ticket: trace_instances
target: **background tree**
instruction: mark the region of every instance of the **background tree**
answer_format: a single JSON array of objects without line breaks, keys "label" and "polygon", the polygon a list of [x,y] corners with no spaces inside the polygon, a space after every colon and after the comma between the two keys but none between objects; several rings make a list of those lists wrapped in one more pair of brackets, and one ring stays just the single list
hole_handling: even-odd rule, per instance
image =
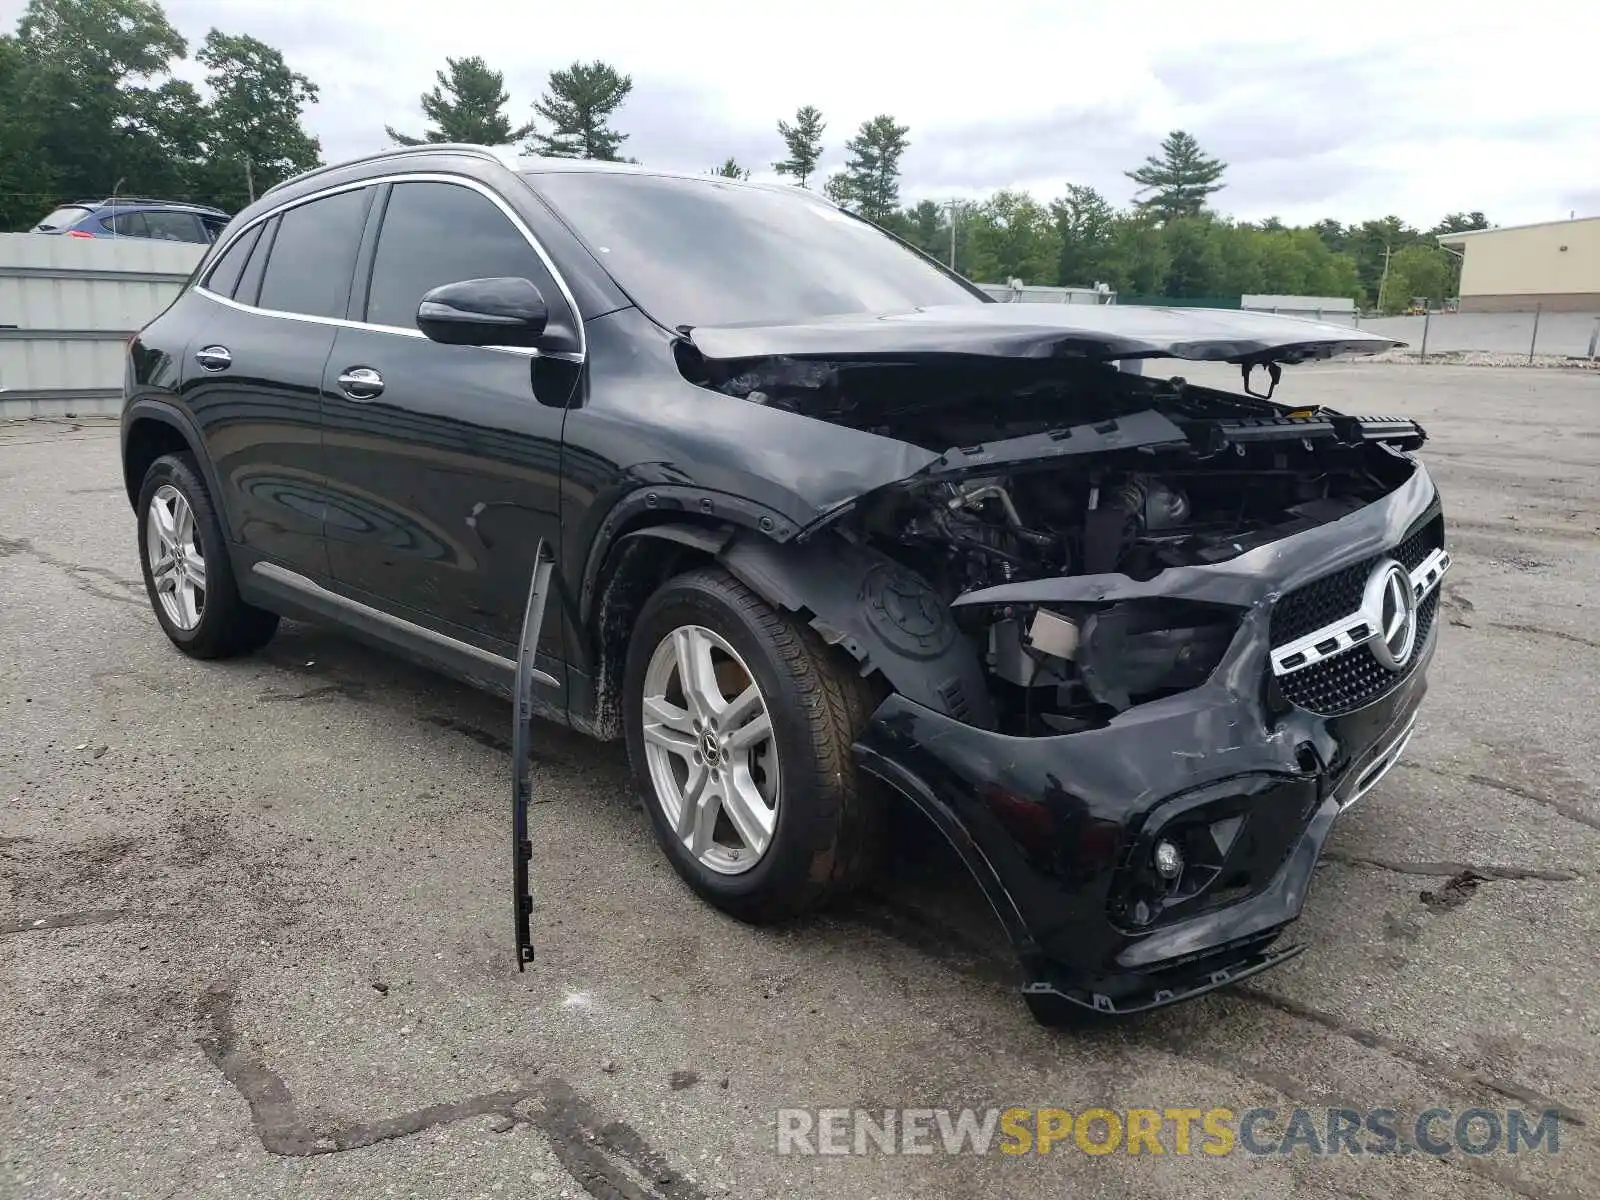
[{"label": "background tree", "polygon": [[1483,212],[1475,210],[1470,212],[1460,212],[1448,214],[1437,224],[1429,230],[1429,235],[1435,237],[1439,235],[1486,229],[1491,226]]},{"label": "background tree", "polygon": [[165,150],[152,129],[151,81],[168,74],[170,62],[186,55],[187,45],[152,0],[31,0],[19,21],[16,38],[4,54],[9,81],[0,85],[18,100],[0,111],[0,124],[7,127],[6,141],[21,135],[30,143],[5,173],[23,172],[19,180],[58,194],[27,197],[35,220],[57,199],[97,199],[111,194],[121,179],[124,192],[183,189],[182,167]]},{"label": "background tree", "polygon": [[898,215],[900,160],[909,146],[907,126],[897,124],[891,116],[880,115],[862,123],[858,135],[845,143],[849,156],[842,172],[830,178],[825,189],[830,196],[875,223],[886,224]]},{"label": "background tree", "polygon": [[535,113],[553,126],[550,135],[533,133],[527,145],[529,151],[540,156],[620,161],[619,149],[627,135],[616,132],[607,122],[631,93],[632,77],[620,74],[608,64],[597,60],[589,64],[574,62],[568,69],[551,71],[547,93],[534,105]]},{"label": "background tree", "polygon": [[815,170],[822,153],[822,135],[826,127],[820,110],[807,104],[797,110],[793,124],[780,119],[776,126],[787,147],[789,157],[772,165],[779,174],[792,176],[800,186],[805,187]]},{"label": "background tree", "polygon": [[751,174],[749,170],[740,166],[734,157],[729,156],[720,167],[715,168],[709,173],[715,176],[743,180],[748,180]]},{"label": "background tree", "polygon": [[437,86],[420,97],[421,108],[432,124],[419,138],[398,132],[391,126],[384,127],[391,139],[402,146],[449,142],[501,146],[521,141],[533,131],[533,125],[513,126],[504,109],[509,100],[502,73],[490,69],[482,57],[472,56],[463,59],[446,58],[446,69],[436,72]]},{"label": "background tree", "polygon": [[1104,197],[1092,187],[1069,184],[1064,195],[1051,203],[1050,210],[1059,247],[1057,279],[1067,286],[1089,286],[1109,279],[1116,214]]},{"label": "background tree", "polygon": [[1169,134],[1162,142],[1160,156],[1149,156],[1142,167],[1125,174],[1141,186],[1136,206],[1151,217],[1161,220],[1200,215],[1208,197],[1225,187],[1220,181],[1227,165],[1205,154],[1192,136],[1180,129]]},{"label": "background tree", "polygon": [[195,57],[207,69],[206,84],[211,93],[207,123],[205,160],[199,173],[200,188],[223,207],[235,212],[265,188],[320,164],[320,144],[301,125],[302,110],[318,98],[318,88],[305,76],[289,69],[280,51],[248,35],[226,35],[213,28]]},{"label": "background tree", "polygon": [[1433,305],[1443,300],[1451,290],[1452,276],[1447,254],[1441,248],[1420,244],[1406,246],[1394,253],[1382,301],[1382,311],[1391,313],[1404,311],[1414,298],[1423,298]]},{"label": "background tree", "polygon": [[980,280],[1003,283],[1015,277],[1032,284],[1053,282],[1056,277],[1061,250],[1059,236],[1048,210],[1022,191],[1000,190],[973,209],[964,226],[971,244],[966,266]]}]

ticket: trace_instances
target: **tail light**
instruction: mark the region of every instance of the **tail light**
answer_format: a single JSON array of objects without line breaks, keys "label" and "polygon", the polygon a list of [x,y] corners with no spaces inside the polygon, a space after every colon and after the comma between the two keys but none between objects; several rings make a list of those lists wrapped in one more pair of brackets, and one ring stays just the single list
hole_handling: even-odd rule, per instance
[{"label": "tail light", "polygon": [[94,239],[95,235],[90,232],[78,230],[68,230],[66,236],[76,238]]}]

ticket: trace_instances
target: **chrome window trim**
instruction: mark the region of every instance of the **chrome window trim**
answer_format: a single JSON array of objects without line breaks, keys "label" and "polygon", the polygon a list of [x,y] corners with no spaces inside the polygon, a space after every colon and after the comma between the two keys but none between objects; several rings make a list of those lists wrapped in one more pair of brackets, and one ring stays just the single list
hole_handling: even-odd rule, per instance
[{"label": "chrome window trim", "polygon": [[[1321,628],[1273,649],[1270,654],[1273,674],[1282,677],[1305,669],[1365,644],[1377,636],[1381,625],[1380,614],[1359,609]],[[1448,551],[1441,547],[1433,550],[1409,576],[1415,601],[1420,603],[1440,584],[1452,561]],[[1325,650],[1318,648],[1327,643],[1333,644]]]},{"label": "chrome window trim", "polygon": [[327,187],[274,207],[236,229],[229,225],[224,231],[229,235],[218,247],[201,280],[194,283],[190,289],[215,302],[243,311],[275,318],[388,333],[428,340],[421,330],[284,311],[245,304],[211,291],[206,285],[218,263],[239,238],[253,228],[296,207],[334,195],[389,183],[430,182],[461,186],[478,193],[494,204],[519,232],[553,278],[571,312],[579,341],[578,351],[547,351],[518,347],[487,347],[483,348],[533,357],[546,357],[581,363],[586,359],[587,347],[586,329],[575,298],[559,269],[526,223],[493,188],[469,177],[437,172],[402,171]]}]

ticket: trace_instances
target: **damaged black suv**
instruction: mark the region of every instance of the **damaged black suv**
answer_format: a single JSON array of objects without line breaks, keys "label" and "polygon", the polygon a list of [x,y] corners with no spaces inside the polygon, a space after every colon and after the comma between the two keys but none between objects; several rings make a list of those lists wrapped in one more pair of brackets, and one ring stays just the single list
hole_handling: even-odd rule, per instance
[{"label": "damaged black suv", "polygon": [[[1022,958],[1028,1002],[1041,1017],[1152,1008],[1237,980],[1294,954],[1277,939],[1300,910],[1330,824],[1397,761],[1422,700],[1446,555],[1440,498],[1415,454],[1425,435],[1411,420],[1289,408],[1266,399],[1284,364],[1393,346],[1361,331],[1243,312],[1001,304],[896,239],[805,191],[586,162],[506,162],[480,147],[425,146],[319,170],[276,187],[234,220],[180,297],[130,344],[121,448],[155,617],[175,644],[201,659],[251,651],[272,636],[280,614],[330,621],[438,669],[510,695],[540,546],[550,548],[548,605],[530,658],[533,712],[626,746],[657,837],[678,873],[709,902],[750,921],[787,918],[835,895],[871,872],[893,791],[927,815],[973,874]],[[1154,359],[1222,360],[1243,368],[1237,393],[1154,376]]]}]

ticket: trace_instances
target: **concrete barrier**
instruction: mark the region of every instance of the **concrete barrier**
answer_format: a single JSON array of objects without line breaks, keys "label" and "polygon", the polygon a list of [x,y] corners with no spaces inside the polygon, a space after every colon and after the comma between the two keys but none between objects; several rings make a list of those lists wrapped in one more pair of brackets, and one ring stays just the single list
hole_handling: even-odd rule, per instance
[{"label": "concrete barrier", "polygon": [[83,239],[39,234],[0,234],[0,418],[115,413],[119,407],[126,341],[174,300],[203,254],[205,246],[132,238]]}]

